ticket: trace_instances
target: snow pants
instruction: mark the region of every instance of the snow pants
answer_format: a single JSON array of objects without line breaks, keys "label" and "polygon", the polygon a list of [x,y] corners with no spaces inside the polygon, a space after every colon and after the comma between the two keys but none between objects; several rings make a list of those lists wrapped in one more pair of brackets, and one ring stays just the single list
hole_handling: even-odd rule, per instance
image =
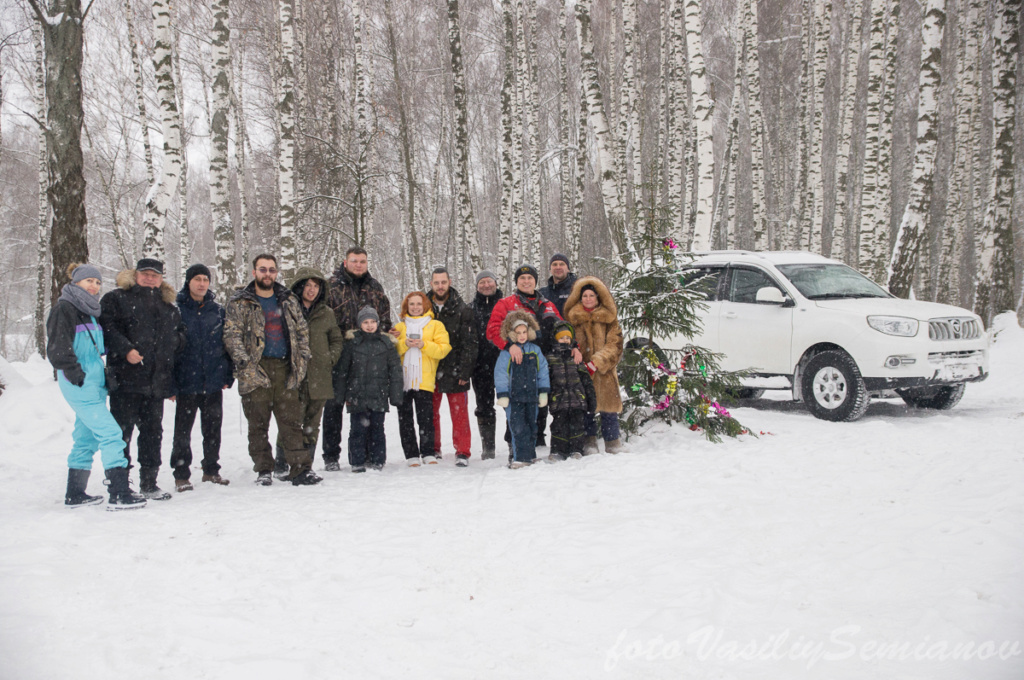
[{"label": "snow pants", "polygon": [[103,469],[126,467],[128,463],[124,455],[125,443],[122,437],[122,429],[107,408],[106,391],[92,387],[78,387],[59,379],[58,384],[64,397],[75,413],[75,424],[72,436],[73,444],[68,459],[69,469],[91,470],[94,455],[96,451],[100,451]]},{"label": "snow pants", "polygon": [[583,409],[571,409],[552,412],[550,450],[551,454],[560,454],[564,456],[568,456],[574,453],[582,453],[585,437],[585,418],[588,412]]},{"label": "snow pants", "polygon": [[162,424],[164,405],[164,398],[118,391],[110,394],[110,412],[121,427],[124,444],[124,456],[131,468],[130,444],[135,428],[139,431],[137,442],[138,451],[137,456],[140,468],[158,470],[161,464]]},{"label": "snow pants", "polygon": [[[602,439],[606,441],[612,441],[620,438],[619,417],[617,413],[600,412],[600,426]],[[594,414],[588,412],[585,418],[586,436],[597,436],[597,422]]]},{"label": "snow pants", "polygon": [[[433,393],[422,390],[405,390],[402,405],[398,407],[400,437],[403,450],[406,459],[435,455],[434,448]],[[419,437],[419,442],[417,445],[417,429]],[[415,425],[414,422],[414,408],[415,410]]]},{"label": "snow pants", "polygon": [[537,401],[522,402],[514,401],[505,409],[506,417],[511,433],[511,456],[510,461],[533,462],[536,457],[537,423],[538,405]]},{"label": "snow pants", "polygon": [[440,456],[441,452],[441,420],[440,411],[443,398],[447,396],[452,423],[453,439],[456,454],[470,456],[471,434],[468,412],[468,392],[445,393],[435,390],[433,394],[433,400],[434,454]]},{"label": "snow pants", "polygon": [[353,467],[369,465],[384,465],[386,461],[386,444],[384,424],[386,412],[363,411],[350,414],[349,450],[348,454],[349,462]]},{"label": "snow pants", "polygon": [[322,445],[323,459],[325,463],[340,461],[344,408],[344,403],[332,399],[325,402],[322,417]]},{"label": "snow pants", "polygon": [[188,394],[179,394],[176,400],[175,425],[171,457],[174,479],[190,479],[190,468],[193,458],[191,446],[191,435],[197,412],[200,416],[200,424],[203,441],[203,451],[202,470],[205,475],[217,475],[220,469],[219,460],[223,414],[223,401],[222,390],[210,393]]},{"label": "snow pants", "polygon": [[312,458],[309,450],[302,447],[302,427],[303,407],[298,390],[286,388],[290,365],[288,360],[263,357],[260,364],[270,379],[271,387],[256,389],[242,396],[242,407],[248,423],[248,449],[256,473],[272,472],[274,468],[274,459],[268,435],[271,415],[276,422],[290,472],[290,479],[312,468]]}]

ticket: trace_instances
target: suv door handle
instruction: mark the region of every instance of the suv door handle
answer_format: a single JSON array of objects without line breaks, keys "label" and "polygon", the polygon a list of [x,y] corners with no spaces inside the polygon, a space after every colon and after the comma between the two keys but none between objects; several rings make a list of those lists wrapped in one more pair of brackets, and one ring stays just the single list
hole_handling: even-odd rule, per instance
[{"label": "suv door handle", "polygon": [[736,312],[730,311],[726,312],[722,315],[726,318],[733,319],[737,317],[737,316]]}]

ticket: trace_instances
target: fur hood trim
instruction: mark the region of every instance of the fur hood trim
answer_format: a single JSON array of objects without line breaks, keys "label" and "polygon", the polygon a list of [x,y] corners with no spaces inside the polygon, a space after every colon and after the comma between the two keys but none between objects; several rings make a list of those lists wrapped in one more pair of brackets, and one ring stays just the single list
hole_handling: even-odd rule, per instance
[{"label": "fur hood trim", "polygon": [[520,310],[512,310],[505,318],[502,323],[500,330],[502,338],[515,342],[510,338],[513,328],[513,323],[519,320],[525,320],[528,328],[528,341],[532,342],[536,341],[539,325],[534,315],[528,312]]},{"label": "fur hood trim", "polygon": [[[136,283],[136,269],[127,269],[119,272],[116,277],[116,285],[121,289],[126,291],[131,289]],[[174,305],[177,297],[177,292],[169,285],[165,279],[161,284],[160,288],[162,300],[167,304]]]},{"label": "fur hood trim", "polygon": [[[354,340],[358,329],[351,329],[346,331],[344,335],[345,340],[348,341]],[[388,333],[378,331],[376,334],[379,335],[385,336],[392,344],[397,346],[398,339]]]},{"label": "fur hood trim", "polygon": [[[577,280],[564,306],[566,319],[575,326],[588,319],[601,323],[613,323],[617,317],[617,307],[608,288],[599,278],[592,276],[586,276]],[[598,307],[588,314],[581,304],[582,288],[588,285],[593,286],[598,296]]]}]

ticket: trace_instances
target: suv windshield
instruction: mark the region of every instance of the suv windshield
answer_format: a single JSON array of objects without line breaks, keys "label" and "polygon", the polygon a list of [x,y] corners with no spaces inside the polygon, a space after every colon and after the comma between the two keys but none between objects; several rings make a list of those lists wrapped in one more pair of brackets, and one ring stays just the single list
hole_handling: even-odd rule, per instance
[{"label": "suv windshield", "polygon": [[884,289],[852,268],[839,264],[793,264],[789,265],[777,265],[777,269],[787,277],[805,298],[812,300],[844,298],[857,298],[874,297],[883,298],[892,297]]}]

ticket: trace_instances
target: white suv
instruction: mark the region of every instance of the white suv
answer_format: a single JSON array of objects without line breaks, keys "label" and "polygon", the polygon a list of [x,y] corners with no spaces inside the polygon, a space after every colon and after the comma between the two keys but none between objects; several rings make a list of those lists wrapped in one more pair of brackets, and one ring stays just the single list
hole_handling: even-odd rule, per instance
[{"label": "white suv", "polygon": [[[989,338],[979,317],[968,310],[947,305],[896,298],[855,270],[839,262],[808,253],[721,251],[700,253],[682,268],[684,281],[701,280],[707,287],[707,310],[701,313],[704,328],[692,338],[676,337],[665,344],[678,349],[689,342],[724,355],[721,366],[728,370],[752,369],[758,378],[750,382],[760,387],[792,389],[794,400],[802,400],[815,417],[835,421],[852,421],[863,415],[871,395],[895,390],[910,406],[948,410],[960,400],[966,383],[984,380],[988,374]],[[743,396],[757,396],[761,390],[748,388]]]}]

